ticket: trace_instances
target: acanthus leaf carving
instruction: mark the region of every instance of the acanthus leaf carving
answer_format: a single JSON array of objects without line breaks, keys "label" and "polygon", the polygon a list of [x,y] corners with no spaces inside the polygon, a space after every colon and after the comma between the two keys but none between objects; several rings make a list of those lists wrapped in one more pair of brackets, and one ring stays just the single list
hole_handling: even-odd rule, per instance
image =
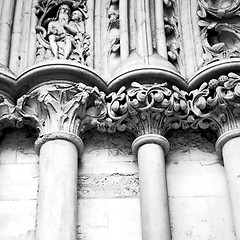
[{"label": "acanthus leaf carving", "polygon": [[79,135],[83,134],[86,128],[90,128],[97,124],[97,121],[105,116],[106,108],[104,101],[104,93],[100,92],[96,87],[91,87],[81,83],[75,84],[49,84],[38,88],[18,99],[17,106],[17,110],[22,117],[26,119],[32,119],[42,135],[53,132],[70,132]]}]

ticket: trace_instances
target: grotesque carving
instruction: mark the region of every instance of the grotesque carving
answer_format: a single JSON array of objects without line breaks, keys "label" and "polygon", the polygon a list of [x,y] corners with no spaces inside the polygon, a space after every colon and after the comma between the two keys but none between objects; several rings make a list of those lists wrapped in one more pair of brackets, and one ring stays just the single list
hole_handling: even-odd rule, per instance
[{"label": "grotesque carving", "polygon": [[86,0],[80,0],[76,1],[70,0],[66,1],[47,0],[43,1],[39,1],[39,5],[37,7],[37,15],[39,16],[39,20],[38,24],[36,28],[37,34],[37,61],[54,58],[61,59],[67,59],[74,60],[82,64],[86,64],[86,60],[89,55],[89,46],[90,44],[89,37],[86,32],[85,23],[87,17]]},{"label": "grotesque carving", "polygon": [[204,52],[203,56],[202,56],[206,64],[210,63],[214,61],[226,58],[239,57],[240,55],[240,26],[239,22],[240,6],[240,0],[228,1],[213,1],[199,0],[199,8],[198,15],[200,18],[199,25],[201,28],[201,35]]}]

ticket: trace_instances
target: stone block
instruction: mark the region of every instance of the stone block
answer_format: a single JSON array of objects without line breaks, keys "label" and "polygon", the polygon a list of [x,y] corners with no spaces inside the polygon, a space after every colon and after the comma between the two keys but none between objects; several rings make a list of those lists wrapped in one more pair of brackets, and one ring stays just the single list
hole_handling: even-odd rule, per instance
[{"label": "stone block", "polygon": [[0,165],[0,200],[17,200],[32,199],[36,199],[37,197],[38,181],[38,165],[36,164],[3,164],[5,165]]},{"label": "stone block", "polygon": [[0,239],[3,240],[32,240],[33,233],[35,229],[36,208],[36,204],[37,204],[35,200],[29,200],[27,201],[0,201]]},{"label": "stone block", "polygon": [[139,199],[131,199],[79,199],[78,218],[78,235],[79,239],[84,240],[118,240],[122,239],[127,240],[141,240],[140,215],[140,208]]},{"label": "stone block", "polygon": [[175,240],[227,240],[235,240],[233,225],[229,201],[228,197],[178,197],[171,197],[169,202],[170,208],[170,215],[171,225],[172,239]]},{"label": "stone block", "polygon": [[167,173],[168,195],[174,197],[179,196],[183,197],[190,196],[228,196],[227,184],[225,175],[224,168],[220,163],[210,159],[207,161],[178,161],[172,162],[167,164]]},{"label": "stone block", "polygon": [[125,174],[117,173],[115,174],[95,174],[83,175],[79,176],[78,183],[78,198],[115,198],[139,197],[139,183],[138,174]]}]

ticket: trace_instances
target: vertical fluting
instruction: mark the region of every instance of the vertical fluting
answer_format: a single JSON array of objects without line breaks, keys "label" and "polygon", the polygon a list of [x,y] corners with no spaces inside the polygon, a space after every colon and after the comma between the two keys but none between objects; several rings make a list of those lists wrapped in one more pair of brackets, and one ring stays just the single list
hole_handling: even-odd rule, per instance
[{"label": "vertical fluting", "polygon": [[14,13],[16,0],[3,0],[2,5],[1,11],[0,26],[0,63],[6,66],[10,65],[9,64],[10,50],[11,44],[11,36],[13,20]]},{"label": "vertical fluting", "polygon": [[29,43],[30,40],[29,35],[30,31],[31,13],[31,9],[32,5],[31,2],[33,1],[24,1],[23,5],[22,18],[23,19],[21,33],[20,46],[19,53],[20,61],[19,72],[23,72],[27,67],[28,65],[28,61]]},{"label": "vertical fluting", "polygon": [[119,2],[119,6],[120,24],[120,41],[121,45],[120,50],[121,61],[122,61],[126,60],[129,55],[129,18],[133,16],[131,16],[127,15],[129,14],[128,10],[129,2],[125,0],[126,1],[122,1],[120,0]]},{"label": "vertical fluting", "polygon": [[88,0],[87,4],[88,8],[88,19],[86,21],[86,33],[90,35],[90,47],[89,52],[90,50],[90,55],[87,60],[88,66],[92,68],[94,68],[94,53],[95,49],[94,40],[95,36],[94,25],[95,16],[94,15],[95,1],[93,0]]},{"label": "vertical fluting", "polygon": [[16,73],[18,68],[20,64],[20,58],[19,54],[21,35],[22,16],[23,2],[25,0],[17,0],[15,9],[13,26],[12,31],[11,45],[10,54],[9,68],[15,73]]},{"label": "vertical fluting", "polygon": [[101,70],[101,40],[102,42],[101,33],[101,0],[95,0],[95,24],[94,29],[95,33],[94,44],[95,54],[94,65],[97,72],[100,72]]},{"label": "vertical fluting", "polygon": [[164,21],[164,13],[163,4],[163,0],[155,0],[155,15],[156,33],[156,43],[157,51],[161,56],[166,58],[167,60],[167,50],[166,39]]},{"label": "vertical fluting", "polygon": [[27,63],[27,67],[28,67],[34,64],[36,56],[36,33],[37,17],[35,13],[35,7],[37,4],[38,0],[31,0],[32,2],[31,6],[30,19],[30,31],[29,35],[28,50]]}]

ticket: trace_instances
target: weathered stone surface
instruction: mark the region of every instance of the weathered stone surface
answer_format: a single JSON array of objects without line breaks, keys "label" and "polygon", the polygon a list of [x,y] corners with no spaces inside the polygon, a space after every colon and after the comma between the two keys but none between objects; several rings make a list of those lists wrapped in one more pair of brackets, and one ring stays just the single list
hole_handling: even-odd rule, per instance
[{"label": "weathered stone surface", "polygon": [[33,131],[32,133],[30,129],[12,129],[8,128],[10,129],[6,129],[1,137],[0,142],[1,140],[0,151],[0,164],[11,164],[15,163],[24,164],[28,164],[26,163],[33,164],[38,163],[38,157],[35,152],[34,147],[34,142],[36,138]]},{"label": "weathered stone surface", "polygon": [[101,174],[81,175],[78,180],[78,197],[81,198],[118,198],[135,197],[139,197],[139,183],[138,174],[127,174],[116,173],[112,174]]},{"label": "weathered stone surface", "polygon": [[132,156],[131,145],[134,139],[132,135],[128,133],[124,132],[124,133],[119,132],[114,134],[100,133],[95,131],[89,131],[84,137],[84,153],[81,159],[79,169],[79,174],[93,174],[110,173],[108,174],[119,173],[130,174],[137,173],[138,171],[136,159]]}]

